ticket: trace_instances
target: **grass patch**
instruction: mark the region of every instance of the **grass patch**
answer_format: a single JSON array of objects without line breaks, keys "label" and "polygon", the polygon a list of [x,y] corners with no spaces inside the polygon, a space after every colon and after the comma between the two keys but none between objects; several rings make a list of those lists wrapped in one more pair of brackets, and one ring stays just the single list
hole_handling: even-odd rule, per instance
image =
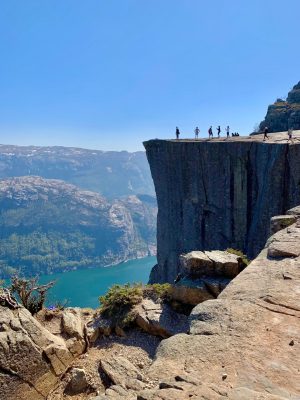
[{"label": "grass patch", "polygon": [[240,257],[242,260],[242,262],[246,265],[244,266],[248,266],[250,263],[251,262],[247,257],[242,251],[231,248],[227,248],[226,250],[227,252],[235,255]]},{"label": "grass patch", "polygon": [[133,309],[136,305],[142,302],[143,298],[150,298],[155,301],[159,300],[164,301],[169,301],[171,297],[171,289],[173,287],[169,284],[161,284],[145,285],[138,283],[130,284],[128,283],[124,285],[113,285],[105,295],[99,297],[100,305],[100,314],[105,318],[109,318],[114,326],[127,327],[135,320],[135,315]]}]

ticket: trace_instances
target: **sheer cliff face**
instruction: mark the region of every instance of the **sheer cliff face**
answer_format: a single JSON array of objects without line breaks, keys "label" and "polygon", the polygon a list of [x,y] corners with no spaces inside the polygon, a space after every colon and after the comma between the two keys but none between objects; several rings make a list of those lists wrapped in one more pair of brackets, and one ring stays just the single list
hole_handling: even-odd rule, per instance
[{"label": "sheer cliff face", "polygon": [[158,264],[153,270],[150,278],[151,282],[172,281],[180,271],[178,258],[179,254],[195,250],[225,249],[230,247],[242,250],[252,257],[256,256],[264,245],[269,233],[269,221],[272,216],[285,213],[286,210],[298,204],[300,200],[300,145],[255,142],[250,139],[241,139],[240,141],[228,142],[221,141],[209,142],[152,140],[144,143],[156,190],[158,205],[158,222],[157,231],[158,253]]}]

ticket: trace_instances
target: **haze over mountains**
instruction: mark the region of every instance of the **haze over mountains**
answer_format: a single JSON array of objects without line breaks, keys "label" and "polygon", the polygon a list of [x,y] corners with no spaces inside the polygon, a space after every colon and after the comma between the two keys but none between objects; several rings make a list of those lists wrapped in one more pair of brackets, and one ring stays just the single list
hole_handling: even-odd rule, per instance
[{"label": "haze over mountains", "polygon": [[116,198],[133,194],[142,194],[155,195],[153,184],[148,163],[144,152],[138,152],[130,153],[126,151],[119,152],[111,151],[90,150],[86,149],[69,147],[46,147],[28,146],[0,145],[0,178],[31,175],[38,176],[49,179],[60,179],[78,186],[83,189],[95,191],[110,199]]},{"label": "haze over mountains", "polygon": [[156,217],[157,209],[150,173],[145,154],[141,152],[134,153],[122,152],[106,152],[64,147],[23,147],[3,145],[0,148],[0,233],[0,276],[5,277],[14,272],[19,271],[27,275],[69,270],[78,267],[102,266],[119,262],[129,259],[156,254]]}]

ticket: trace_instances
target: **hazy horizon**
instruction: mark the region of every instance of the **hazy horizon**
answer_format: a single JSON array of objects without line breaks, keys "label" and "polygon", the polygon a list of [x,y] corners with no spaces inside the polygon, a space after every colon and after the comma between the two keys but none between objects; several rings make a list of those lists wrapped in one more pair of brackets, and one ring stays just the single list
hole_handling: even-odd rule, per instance
[{"label": "hazy horizon", "polygon": [[1,2],[0,46],[2,58],[0,69],[0,142],[15,145],[57,146],[77,147],[110,151],[143,151],[142,142],[153,138],[174,138],[175,127],[179,126],[183,138],[192,136],[196,124],[201,128],[200,136],[207,137],[207,127],[221,125],[223,131],[228,124],[242,135],[250,133],[256,124],[264,118],[268,105],[284,95],[300,80],[300,56],[296,50],[298,46],[298,16],[300,4],[297,0],[291,0],[288,7],[278,0],[254,1],[245,4],[237,0],[213,0],[209,2],[172,0],[144,2],[139,0],[109,1],[91,0],[87,3],[71,0],[59,1],[13,0]]}]

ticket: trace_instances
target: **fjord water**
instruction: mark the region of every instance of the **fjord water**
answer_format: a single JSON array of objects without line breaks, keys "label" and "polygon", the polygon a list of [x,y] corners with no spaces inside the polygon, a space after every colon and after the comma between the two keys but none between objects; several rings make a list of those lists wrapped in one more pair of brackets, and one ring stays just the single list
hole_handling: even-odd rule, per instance
[{"label": "fjord water", "polygon": [[45,283],[56,279],[56,285],[50,290],[49,295],[48,306],[54,304],[58,301],[68,300],[67,306],[90,307],[95,308],[99,306],[99,297],[107,292],[108,288],[115,284],[121,284],[137,282],[147,283],[151,269],[156,263],[156,257],[148,257],[140,259],[132,260],[116,265],[107,267],[76,270],[67,272],[41,276],[40,282]]}]

